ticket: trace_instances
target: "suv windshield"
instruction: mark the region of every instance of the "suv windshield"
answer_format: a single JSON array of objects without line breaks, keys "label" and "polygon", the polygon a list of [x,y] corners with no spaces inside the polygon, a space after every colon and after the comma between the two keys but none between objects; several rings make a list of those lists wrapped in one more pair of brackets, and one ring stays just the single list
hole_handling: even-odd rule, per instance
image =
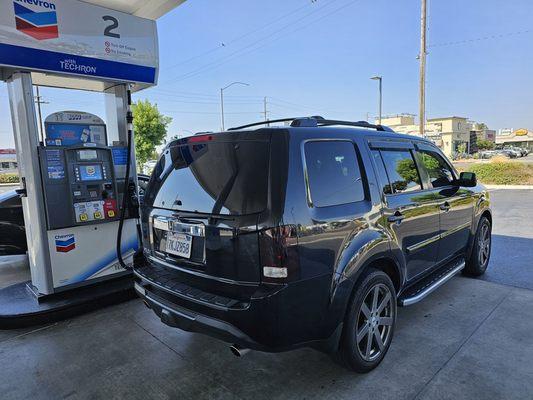
[{"label": "suv windshield", "polygon": [[189,140],[186,144],[178,143],[167,148],[156,165],[145,198],[145,204],[155,207],[211,214],[243,215],[261,212],[266,208],[267,201],[270,147],[269,142],[265,140],[213,141],[204,142]]}]

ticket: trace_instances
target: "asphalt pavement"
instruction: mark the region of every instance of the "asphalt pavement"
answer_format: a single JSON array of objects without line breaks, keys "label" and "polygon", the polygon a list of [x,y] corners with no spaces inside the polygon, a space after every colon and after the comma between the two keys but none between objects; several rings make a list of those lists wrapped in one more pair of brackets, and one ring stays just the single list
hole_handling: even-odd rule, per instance
[{"label": "asphalt pavement", "polygon": [[533,392],[533,270],[533,225],[529,220],[533,204],[533,190],[499,190],[491,192],[494,215],[494,245],[489,269],[481,280],[458,276],[418,304],[399,309],[398,324],[392,346],[383,363],[368,375],[358,375],[339,367],[327,355],[308,349],[278,354],[251,352],[243,358],[234,358],[226,344],[199,334],[192,334],[165,326],[141,301],[135,300],[41,328],[0,332],[0,398],[5,399],[256,399],[484,399],[531,399]]},{"label": "asphalt pavement", "polygon": [[489,281],[533,290],[533,190],[506,190],[490,190],[493,214],[493,242],[490,263],[486,273],[481,279]]}]

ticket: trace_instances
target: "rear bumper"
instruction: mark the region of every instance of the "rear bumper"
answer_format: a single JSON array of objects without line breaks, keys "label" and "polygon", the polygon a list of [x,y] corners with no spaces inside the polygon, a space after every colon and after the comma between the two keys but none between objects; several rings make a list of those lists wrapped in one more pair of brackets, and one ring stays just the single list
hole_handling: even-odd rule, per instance
[{"label": "rear bumper", "polygon": [[[215,295],[209,292],[219,288],[210,289],[198,285],[188,286],[187,277],[177,273],[178,279],[173,279],[166,275],[162,277],[154,276],[157,266],[145,265],[134,267],[136,292],[165,324],[187,331],[206,334],[231,344],[236,344],[244,348],[269,352],[280,352],[302,347],[312,347],[329,352],[330,347],[335,347],[340,333],[339,326],[328,327],[324,322],[324,315],[328,307],[327,289],[329,285],[327,278],[310,279],[306,281],[277,286],[259,284],[253,289],[253,294],[245,299],[232,299],[223,295]],[[174,274],[173,270],[164,274]]]},{"label": "rear bumper", "polygon": [[162,322],[169,326],[190,332],[201,333],[217,338],[228,343],[237,344],[242,347],[257,350],[267,350],[262,346],[256,342],[238,328],[228,323],[184,308],[171,303],[146,290],[142,285],[136,282],[135,287],[136,293],[144,300],[146,305],[160,318]]}]

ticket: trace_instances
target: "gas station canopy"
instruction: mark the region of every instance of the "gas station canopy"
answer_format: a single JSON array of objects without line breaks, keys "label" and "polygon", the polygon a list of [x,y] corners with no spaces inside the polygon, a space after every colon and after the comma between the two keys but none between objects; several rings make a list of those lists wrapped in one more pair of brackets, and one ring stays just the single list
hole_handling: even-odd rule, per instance
[{"label": "gas station canopy", "polygon": [[144,18],[155,20],[159,18],[184,2],[186,0],[84,0],[85,2],[118,11]]}]

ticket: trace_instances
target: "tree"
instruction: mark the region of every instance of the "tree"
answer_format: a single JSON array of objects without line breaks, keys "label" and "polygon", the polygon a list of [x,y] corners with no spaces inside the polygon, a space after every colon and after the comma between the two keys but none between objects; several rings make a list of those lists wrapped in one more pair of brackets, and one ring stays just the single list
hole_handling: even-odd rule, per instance
[{"label": "tree", "polygon": [[489,140],[487,140],[479,139],[477,142],[478,149],[481,150],[493,150],[495,146],[495,143]]},{"label": "tree", "polygon": [[136,154],[137,165],[140,167],[148,161],[156,156],[156,146],[162,144],[167,134],[167,128],[173,118],[162,115],[159,111],[156,104],[152,104],[147,100],[139,100],[132,105],[132,110],[134,117],[134,130]]}]

